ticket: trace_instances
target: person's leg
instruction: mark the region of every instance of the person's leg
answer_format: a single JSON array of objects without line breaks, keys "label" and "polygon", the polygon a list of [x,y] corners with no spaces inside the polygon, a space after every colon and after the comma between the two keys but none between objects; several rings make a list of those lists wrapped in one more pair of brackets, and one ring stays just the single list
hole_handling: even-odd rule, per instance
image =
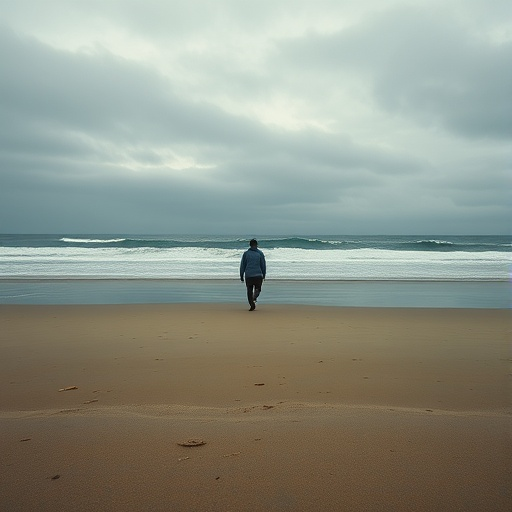
[{"label": "person's leg", "polygon": [[253,278],[247,278],[245,279],[246,283],[247,293],[247,297],[249,305],[253,306],[253,293],[254,283]]},{"label": "person's leg", "polygon": [[260,277],[255,279],[254,288],[253,299],[256,303],[259,294],[260,296],[263,279],[264,278]]}]

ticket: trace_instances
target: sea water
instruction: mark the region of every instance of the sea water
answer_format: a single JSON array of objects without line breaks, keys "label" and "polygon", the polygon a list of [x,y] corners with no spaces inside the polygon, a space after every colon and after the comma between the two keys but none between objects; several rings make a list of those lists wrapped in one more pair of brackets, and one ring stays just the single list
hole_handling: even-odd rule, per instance
[{"label": "sea water", "polygon": [[[259,237],[259,244],[266,256],[269,279],[304,280],[428,280],[507,280],[509,276],[512,247],[510,238],[498,236],[398,236],[354,237],[344,236]],[[248,246],[248,237],[196,236],[50,235],[0,235],[0,278],[61,279],[230,279],[237,276],[241,255]]]},{"label": "sea water", "polygon": [[[59,302],[59,294],[73,302],[188,302],[238,300],[239,287],[234,289],[232,284],[239,280],[238,270],[241,256],[248,246],[249,236],[160,236],[58,234],[54,235],[0,235],[0,303]],[[389,298],[403,295],[403,290],[418,291],[418,283],[423,283],[420,294],[415,293],[414,305],[426,306],[421,298],[430,294],[446,296],[447,289],[457,291],[454,306],[473,307],[471,301],[465,306],[463,298],[469,295],[497,296],[494,300],[483,299],[487,307],[509,307],[509,283],[512,246],[510,236],[329,236],[311,235],[306,236],[259,236],[259,246],[265,253],[268,268],[266,285],[268,301],[280,297],[279,302],[360,305],[353,297],[366,297],[362,305],[372,304],[381,296],[376,305],[399,305]],[[441,301],[443,307],[450,307],[450,301]],[[349,290],[350,294],[342,300],[341,295]],[[474,283],[471,294],[467,283]],[[435,298],[426,304],[437,305]],[[47,291],[37,298],[45,286]],[[89,299],[85,290],[92,290]],[[77,289],[77,281],[83,285]]]}]

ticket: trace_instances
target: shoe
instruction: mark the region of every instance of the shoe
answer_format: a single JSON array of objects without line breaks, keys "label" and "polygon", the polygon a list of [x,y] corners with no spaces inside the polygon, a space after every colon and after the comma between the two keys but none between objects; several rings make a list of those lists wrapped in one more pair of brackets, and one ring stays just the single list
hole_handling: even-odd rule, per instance
[{"label": "shoe", "polygon": [[252,301],[249,311],[254,311],[256,307],[256,304],[253,302]]}]

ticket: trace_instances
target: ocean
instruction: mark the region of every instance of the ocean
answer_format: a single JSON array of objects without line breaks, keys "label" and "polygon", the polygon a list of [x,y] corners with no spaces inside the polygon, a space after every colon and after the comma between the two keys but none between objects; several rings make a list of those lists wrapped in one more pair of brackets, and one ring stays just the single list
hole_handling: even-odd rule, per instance
[{"label": "ocean", "polygon": [[[268,270],[265,286],[268,302],[344,305],[398,305],[392,296],[402,296],[403,306],[442,307],[509,307],[512,240],[506,236],[442,236],[428,235],[406,236],[258,236],[259,246],[265,253]],[[147,235],[103,235],[60,234],[56,235],[0,235],[0,303],[205,302],[222,301],[235,302],[240,300],[239,264],[241,256],[248,246],[249,236]],[[451,289],[456,297],[453,301],[436,300],[435,295],[448,296]],[[416,291],[414,300],[405,298],[411,294],[403,290]],[[468,294],[475,294],[474,300],[467,300]],[[425,302],[422,297],[435,296]]]}]

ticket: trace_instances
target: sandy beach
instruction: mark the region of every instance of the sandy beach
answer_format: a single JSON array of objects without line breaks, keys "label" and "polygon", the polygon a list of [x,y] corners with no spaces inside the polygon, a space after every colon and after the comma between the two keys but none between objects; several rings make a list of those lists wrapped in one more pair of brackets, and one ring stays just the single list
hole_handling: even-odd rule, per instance
[{"label": "sandy beach", "polygon": [[275,511],[510,511],[512,504],[510,425],[510,311],[503,309],[407,309],[263,305],[250,314],[243,304],[165,304],[157,305],[84,305],[80,306],[0,305],[0,511]]}]

